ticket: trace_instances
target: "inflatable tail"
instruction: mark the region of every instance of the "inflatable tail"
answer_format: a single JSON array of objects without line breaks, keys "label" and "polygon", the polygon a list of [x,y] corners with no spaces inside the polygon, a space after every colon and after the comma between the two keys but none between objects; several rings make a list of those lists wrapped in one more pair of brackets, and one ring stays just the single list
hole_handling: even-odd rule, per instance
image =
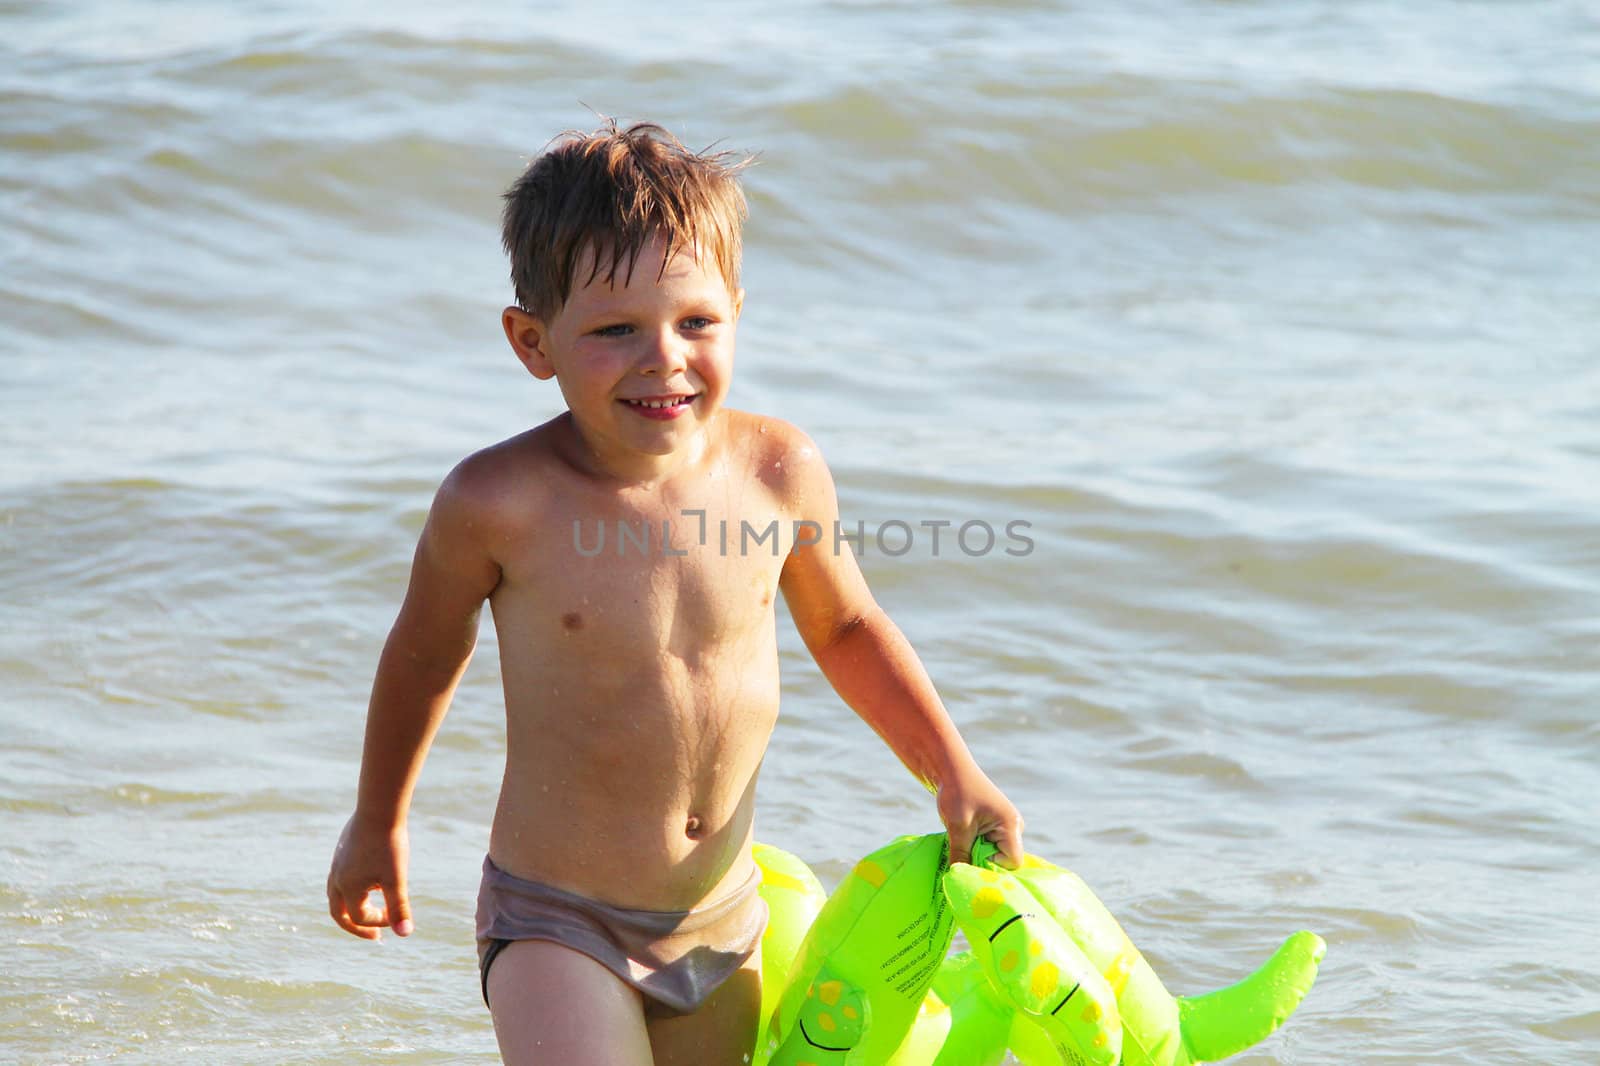
[{"label": "inflatable tail", "polygon": [[1178,1004],[1182,1038],[1193,1062],[1208,1063],[1228,1058],[1260,1042],[1277,1029],[1294,1012],[1313,983],[1327,946],[1320,936],[1305,931],[1294,933],[1258,971],[1236,984],[1195,998],[1179,997]]}]

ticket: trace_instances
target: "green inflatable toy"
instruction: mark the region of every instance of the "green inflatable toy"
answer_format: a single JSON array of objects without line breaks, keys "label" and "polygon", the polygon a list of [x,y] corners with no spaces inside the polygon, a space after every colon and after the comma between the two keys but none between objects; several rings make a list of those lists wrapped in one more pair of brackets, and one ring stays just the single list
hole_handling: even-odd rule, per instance
[{"label": "green inflatable toy", "polygon": [[1013,1013],[1010,1003],[1003,1002],[984,973],[979,959],[969,951],[946,958],[919,1012],[912,1031],[888,1066],[998,1066],[1004,1060]]},{"label": "green inflatable toy", "polygon": [[885,1066],[908,1038],[931,986],[948,953],[954,928],[940,880],[948,866],[948,842],[944,833],[902,837],[862,859],[822,906],[795,959],[777,1006],[756,1050],[756,1066]]},{"label": "green inflatable toy", "polygon": [[756,842],[751,851],[762,876],[759,893],[769,909],[768,923],[762,937],[762,994],[759,1032],[764,1033],[786,984],[789,969],[826,898],[823,887],[809,867],[795,855],[772,846]]},{"label": "green inflatable toy", "polygon": [[956,863],[946,875],[944,884],[957,920],[990,981],[1005,1000],[1041,1031],[1059,1061],[1092,1066],[1115,1066],[1121,1054],[1123,1032],[1116,1000],[1108,981],[1058,923],[1016,879],[1004,871]]},{"label": "green inflatable toy", "polygon": [[[1010,1049],[1025,1066],[1117,1062],[1117,1057],[1105,1058],[1106,1047],[1120,1039],[1122,1066],[1185,1066],[1228,1058],[1265,1039],[1291,1015],[1310,988],[1326,948],[1321,938],[1309,932],[1296,932],[1260,970],[1236,985],[1196,998],[1174,998],[1096,895],[1074,873],[1029,855],[1015,873],[955,864],[944,878],[956,918],[1002,997],[1018,1007],[1009,1038]],[[1080,1006],[1079,1023],[1065,1026],[1043,1020],[1035,1011],[1037,1000],[1018,995],[1016,971],[1002,971],[999,951],[983,952],[976,939],[995,927],[996,917],[1014,913],[1031,940],[1021,949],[1053,962],[1061,945],[1047,934],[1034,946],[1034,926],[1052,924],[1066,936],[1093,973],[1076,995],[1087,995],[1093,1006]],[[1120,1021],[1118,1038],[1108,1036],[1113,1010]],[[980,846],[973,857],[984,863],[993,850]],[[1100,999],[1108,993],[1115,999],[1108,1005]],[[1105,1045],[1095,1043],[1100,1035],[1108,1035]],[[1102,1018],[1087,1018],[1097,1010]]]},{"label": "green inflatable toy", "polygon": [[[1072,872],[1029,855],[1015,872],[993,866],[994,846],[980,839],[973,848],[976,865],[949,864],[945,834],[899,838],[860,861],[825,903],[820,883],[799,858],[767,845],[754,846],[771,918],[763,942],[763,1021],[752,1062],[764,1066],[1000,1066],[1008,1049],[1026,1066],[1186,1066],[1228,1058],[1266,1038],[1292,1014],[1313,983],[1326,944],[1311,932],[1295,933],[1257,973],[1228,988],[1193,998],[1173,997],[1098,898]],[[972,950],[948,956],[954,925],[959,925]]]}]

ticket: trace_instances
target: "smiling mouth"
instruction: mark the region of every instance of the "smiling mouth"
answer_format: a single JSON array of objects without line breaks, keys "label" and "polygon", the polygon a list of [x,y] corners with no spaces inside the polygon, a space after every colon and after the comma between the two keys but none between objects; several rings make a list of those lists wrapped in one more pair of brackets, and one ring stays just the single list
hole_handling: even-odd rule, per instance
[{"label": "smiling mouth", "polygon": [[657,410],[681,407],[692,403],[695,398],[693,395],[663,398],[639,399],[622,398],[622,402],[631,406]]}]

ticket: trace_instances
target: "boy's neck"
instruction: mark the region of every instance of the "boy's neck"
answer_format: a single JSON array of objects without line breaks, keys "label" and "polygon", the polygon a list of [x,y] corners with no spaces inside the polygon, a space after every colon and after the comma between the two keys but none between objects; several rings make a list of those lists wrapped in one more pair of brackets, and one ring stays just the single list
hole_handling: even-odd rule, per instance
[{"label": "boy's neck", "polygon": [[[558,418],[563,427],[561,453],[566,462],[582,476],[593,481],[614,483],[619,487],[647,488],[670,480],[704,460],[712,446],[711,429],[695,435],[684,447],[667,454],[657,455],[632,451],[611,451],[597,447],[585,434],[569,411]],[[722,419],[718,417],[713,426],[720,428]]]}]

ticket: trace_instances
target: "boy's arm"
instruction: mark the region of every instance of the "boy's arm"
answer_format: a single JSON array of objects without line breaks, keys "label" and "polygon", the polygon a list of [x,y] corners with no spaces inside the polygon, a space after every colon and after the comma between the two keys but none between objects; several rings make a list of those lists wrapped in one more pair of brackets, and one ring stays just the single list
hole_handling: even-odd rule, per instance
[{"label": "boy's arm", "polygon": [[952,861],[969,861],[972,842],[985,835],[998,845],[1005,861],[1015,867],[1022,860],[1022,818],[1016,809],[978,767],[914,649],[872,597],[852,549],[834,540],[839,508],[832,476],[814,444],[799,429],[787,428],[795,438],[781,466],[786,473],[785,494],[795,519],[816,524],[805,528],[805,540],[817,539],[816,544],[797,544],[784,566],[779,583],[801,638],[840,697],[879,734],[914,775],[937,796],[938,812],[950,834]]},{"label": "boy's arm", "polygon": [[[410,935],[411,919],[406,883],[408,852],[407,811],[425,756],[474,649],[482,603],[499,581],[500,571],[490,552],[484,495],[463,463],[441,484],[418,542],[405,599],[381,655],[369,705],[356,809],[341,835],[332,862],[327,886],[331,916],[341,928],[364,939],[379,939],[381,926],[392,926],[399,935]],[[381,910],[366,902],[369,891],[381,890],[386,904]]]}]

